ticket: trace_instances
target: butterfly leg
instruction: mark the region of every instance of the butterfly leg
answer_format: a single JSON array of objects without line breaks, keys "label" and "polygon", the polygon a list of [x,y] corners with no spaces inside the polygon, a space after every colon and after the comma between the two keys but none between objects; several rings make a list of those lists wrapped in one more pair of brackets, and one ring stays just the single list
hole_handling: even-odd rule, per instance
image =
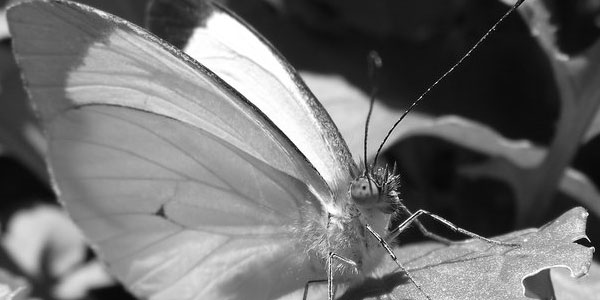
[{"label": "butterfly leg", "polygon": [[306,282],[303,295],[303,300],[307,300],[308,298],[308,292],[309,286],[310,284],[319,283],[323,283],[329,281],[326,279],[322,279],[318,280],[311,280]]},{"label": "butterfly leg", "polygon": [[327,281],[328,285],[328,300],[333,300],[335,296],[334,286],[333,281],[333,260],[336,259],[348,264],[352,265],[353,267],[358,268],[358,265],[353,261],[349,259],[336,254],[332,252],[329,252],[328,259],[328,277]]},{"label": "butterfly leg", "polygon": [[[386,239],[389,241],[393,240],[411,224],[418,222],[417,218],[422,215],[427,215],[439,222],[445,225],[454,231],[465,235],[474,238],[484,241],[491,244],[503,246],[518,247],[521,245],[513,243],[508,243],[483,237],[477,234],[461,228],[455,225],[449,221],[439,216],[421,209],[414,213],[413,213],[395,229],[391,231]],[[432,236],[425,233],[430,231],[427,231],[421,223],[422,230],[426,236]],[[410,212],[407,208],[406,212]],[[436,236],[438,235],[432,234]]]},{"label": "butterfly leg", "polygon": [[432,300],[432,298],[425,292],[421,286],[398,260],[396,255],[394,254],[389,245],[378,233],[373,230],[369,224],[365,224],[367,230],[377,239],[380,244],[386,251],[401,270],[417,288],[428,300]]},{"label": "butterfly leg", "polygon": [[[436,234],[430,231],[417,219],[415,219],[414,222],[417,226],[424,236],[440,242],[446,244],[452,244],[456,242],[451,240],[450,240],[442,236]],[[399,205],[400,209],[410,216],[414,214],[404,205],[400,201]],[[391,239],[387,239],[388,243],[400,234],[400,232],[399,232]]]}]

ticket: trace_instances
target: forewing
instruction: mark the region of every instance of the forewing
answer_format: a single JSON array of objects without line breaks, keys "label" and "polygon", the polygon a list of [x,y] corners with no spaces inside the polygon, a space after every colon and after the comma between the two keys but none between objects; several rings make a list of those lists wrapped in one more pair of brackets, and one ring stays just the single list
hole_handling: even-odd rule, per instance
[{"label": "forewing", "polygon": [[59,196],[72,216],[100,253],[112,271],[139,297],[157,299],[273,299],[301,286],[315,275],[289,231],[308,206],[318,213],[322,208],[320,203],[331,195],[326,183],[293,144],[256,108],[211,72],[175,49],[129,23],[87,7],[64,1],[32,1],[12,7],[8,15],[15,54],[23,71],[28,90],[46,129],[49,143],[49,162]]},{"label": "forewing", "polygon": [[188,54],[209,68],[246,97],[273,121],[290,139],[309,160],[332,188],[347,186],[355,170],[355,166],[347,146],[330,117],[286,60],[263,38],[240,19],[228,12],[206,1],[184,0],[153,0],[150,7],[149,26],[151,30],[183,49]]}]

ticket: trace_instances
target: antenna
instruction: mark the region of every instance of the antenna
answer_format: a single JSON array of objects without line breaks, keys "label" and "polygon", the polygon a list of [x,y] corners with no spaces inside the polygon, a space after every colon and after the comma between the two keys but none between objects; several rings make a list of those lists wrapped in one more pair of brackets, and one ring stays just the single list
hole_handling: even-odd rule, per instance
[{"label": "antenna", "polygon": [[366,120],[364,134],[364,162],[365,172],[369,169],[368,166],[367,158],[368,130],[376,95],[378,91],[377,79],[377,75],[378,71],[382,66],[382,59],[376,51],[373,50],[369,52],[367,57],[368,77],[370,81],[370,85],[371,89],[370,94],[370,101],[369,108]]},{"label": "antenna", "polygon": [[444,73],[431,85],[418,97],[400,117],[394,124],[388,132],[379,147],[376,153],[373,165],[376,165],[379,155],[384,145],[400,122],[403,120],[426,95],[461,64],[462,64],[465,59],[470,56],[473,51],[491,34],[504,19],[517,9],[525,0],[519,0],[497,21],[496,21],[492,27],[468,50],[466,54],[461,57],[453,66]]}]

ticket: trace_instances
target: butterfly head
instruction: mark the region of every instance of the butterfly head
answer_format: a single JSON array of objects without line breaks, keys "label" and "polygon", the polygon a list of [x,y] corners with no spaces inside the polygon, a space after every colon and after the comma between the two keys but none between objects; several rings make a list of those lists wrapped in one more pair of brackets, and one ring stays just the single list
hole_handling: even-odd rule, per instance
[{"label": "butterfly head", "polygon": [[351,182],[350,189],[350,196],[355,203],[359,206],[366,209],[376,209],[384,213],[389,214],[393,213],[396,209],[399,203],[398,191],[400,184],[400,176],[396,174],[396,166],[391,169],[386,167],[382,168],[371,168],[365,171]]}]

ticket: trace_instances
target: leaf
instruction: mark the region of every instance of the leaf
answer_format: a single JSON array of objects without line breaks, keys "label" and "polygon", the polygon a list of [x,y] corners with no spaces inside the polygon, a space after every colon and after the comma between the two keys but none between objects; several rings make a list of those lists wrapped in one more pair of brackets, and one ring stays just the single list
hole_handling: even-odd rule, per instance
[{"label": "leaf", "polygon": [[[394,253],[411,275],[422,287],[432,299],[470,300],[475,299],[503,300],[510,299],[551,299],[554,295],[554,289],[549,270],[554,268],[569,269],[572,277],[579,278],[587,274],[591,264],[594,248],[580,245],[576,241],[587,238],[585,232],[587,213],[584,208],[578,207],[570,210],[542,227],[522,230],[496,237],[494,239],[518,244],[522,247],[491,246],[481,240],[468,240],[448,246],[432,242],[419,243],[395,248]],[[379,268],[362,282],[347,289],[338,286],[338,300],[377,299],[406,299],[417,300],[426,298],[408,279],[390,258],[386,258]],[[326,284],[312,284],[308,290],[309,299],[326,299]],[[299,290],[284,299],[298,299],[302,297],[303,290]],[[560,290],[564,286],[559,284]]]},{"label": "leaf", "polygon": [[600,295],[600,265],[596,262],[592,262],[588,275],[582,278],[576,279],[572,277],[568,269],[562,268],[556,268],[551,271],[551,276],[556,292],[556,298],[563,300],[592,300],[597,299],[598,295]]},{"label": "leaf", "polygon": [[[557,140],[562,138],[562,142],[573,140],[587,142],[600,132],[600,87],[597,83],[600,79],[600,69],[598,65],[600,61],[600,40],[596,42],[583,52],[573,56],[563,53],[557,44],[556,33],[558,29],[551,21],[551,13],[543,1],[526,1],[522,7],[521,14],[548,57],[553,68],[561,97],[561,114],[558,124]],[[562,130],[568,132],[561,135]],[[509,3],[513,1],[503,1]],[[556,144],[562,144],[557,141]]]},{"label": "leaf", "polygon": [[[479,240],[468,240],[457,245],[445,246],[433,243],[416,244],[397,248],[394,252],[413,277],[419,282],[432,299],[527,299],[523,293],[532,294],[531,290],[525,290],[522,283],[531,281],[533,277],[544,276],[543,270],[559,267],[570,269],[571,275],[578,278],[586,274],[590,268],[594,247],[589,248],[575,243],[581,239],[586,239],[585,228],[587,213],[584,208],[578,207],[567,212],[553,221],[537,229],[529,229],[517,231],[494,238],[498,240],[521,244],[518,248],[499,246],[492,246]],[[383,276],[377,279],[368,279],[361,285],[351,288],[341,299],[374,299],[378,295],[389,290],[393,297],[403,299],[424,299],[423,294],[418,291],[397,268],[394,263],[388,260],[377,272]],[[540,282],[545,283],[546,289],[536,289],[539,296],[553,296],[550,284],[542,277]]]},{"label": "leaf", "polygon": [[[560,95],[561,106],[559,119],[556,125],[556,131],[547,153],[540,165],[530,171],[532,187],[531,200],[521,205],[521,209],[518,215],[518,223],[524,223],[540,219],[542,213],[549,207],[553,191],[550,187],[557,186],[564,171],[573,159],[581,143],[588,141],[599,132],[600,124],[597,120],[600,112],[600,88],[597,84],[600,80],[600,40],[595,43],[581,54],[570,56],[562,52],[557,44],[556,32],[558,28],[551,23],[551,14],[544,2],[531,0],[524,3],[519,11],[539,44],[548,57]],[[503,1],[510,5],[514,1]]]},{"label": "leaf", "polygon": [[114,280],[108,273],[105,266],[102,262],[95,260],[78,268],[67,274],[58,282],[54,289],[53,294],[60,299],[83,299],[92,289],[103,288],[115,284]]},{"label": "leaf", "polygon": [[0,268],[0,300],[18,300],[27,299],[30,289],[29,284],[23,278],[15,276],[5,270]]},{"label": "leaf", "polygon": [[[538,192],[549,189],[538,179],[543,178],[541,171],[537,169],[543,162],[548,150],[537,146],[526,140],[514,141],[505,138],[492,129],[482,124],[456,116],[444,116],[407,130],[404,137],[424,135],[440,138],[472,150],[489,155],[491,159],[482,164],[465,166],[459,172],[470,177],[491,177],[510,184],[514,191],[516,198],[517,211],[525,214]],[[559,190],[575,199],[592,211],[595,215],[600,216],[600,193],[591,181],[583,174],[573,169],[567,168],[559,182]]]},{"label": "leaf", "polygon": [[490,155],[492,157],[502,157],[519,167],[526,168],[534,167],[540,163],[546,153],[546,149],[534,145],[530,142],[526,140],[515,141],[507,139],[491,128],[483,124],[457,116],[443,116],[431,121],[429,124],[422,124],[425,126],[415,127],[406,133],[406,137],[421,135],[425,135],[439,138],[476,151]]},{"label": "leaf", "polygon": [[[63,211],[53,206],[43,205],[18,213],[9,221],[7,234],[2,238],[2,244],[12,257],[29,276],[41,276],[43,268],[47,267],[50,276],[59,277],[65,274],[84,259],[86,249],[83,237],[72,221],[66,215]],[[44,253],[47,253],[49,266],[42,266]]]},{"label": "leaf", "polygon": [[5,39],[9,37],[8,26],[6,18],[6,11],[4,8],[0,8],[0,41]]},{"label": "leaf", "polygon": [[114,280],[107,272],[103,264],[96,260],[89,262],[85,262],[86,250],[86,243],[81,233],[64,211],[56,207],[47,205],[41,205],[32,209],[17,213],[9,222],[7,232],[2,240],[2,244],[12,259],[29,278],[35,278],[33,288],[36,291],[40,290],[46,292],[45,285],[52,286],[53,296],[59,299],[81,299],[90,289],[104,287],[114,284]]}]

